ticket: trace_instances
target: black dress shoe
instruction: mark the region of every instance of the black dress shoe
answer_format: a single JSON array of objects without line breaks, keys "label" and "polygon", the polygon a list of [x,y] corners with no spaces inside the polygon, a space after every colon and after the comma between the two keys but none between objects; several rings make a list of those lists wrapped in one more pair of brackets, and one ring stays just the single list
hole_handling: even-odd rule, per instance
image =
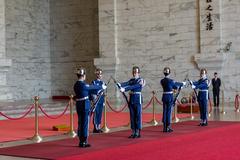
[{"label": "black dress shoe", "polygon": [[202,123],[202,126],[208,126],[208,125],[207,121],[206,123]]},{"label": "black dress shoe", "polygon": [[202,126],[203,124],[204,123],[199,123],[198,126]]},{"label": "black dress shoe", "polygon": [[142,136],[139,134],[134,137],[136,138],[140,138]]},{"label": "black dress shoe", "polygon": [[129,138],[135,138],[136,136],[137,135],[133,134],[128,137]]},{"label": "black dress shoe", "polygon": [[80,148],[86,148],[91,146],[91,145],[85,142],[81,143],[79,145]]},{"label": "black dress shoe", "polygon": [[167,132],[173,132],[173,129],[169,128],[167,128]]},{"label": "black dress shoe", "polygon": [[100,133],[100,130],[95,129],[94,128],[93,133]]},{"label": "black dress shoe", "polygon": [[103,133],[103,132],[100,128],[99,131],[98,129],[99,133]]}]

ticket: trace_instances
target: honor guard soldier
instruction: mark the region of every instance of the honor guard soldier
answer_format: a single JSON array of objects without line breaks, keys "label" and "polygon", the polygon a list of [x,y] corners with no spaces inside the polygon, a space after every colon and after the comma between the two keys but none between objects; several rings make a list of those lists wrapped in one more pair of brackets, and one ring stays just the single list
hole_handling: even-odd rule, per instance
[{"label": "honor guard soldier", "polygon": [[89,85],[85,82],[86,76],[86,72],[84,68],[78,68],[76,72],[78,79],[74,85],[74,89],[76,97],[76,107],[78,118],[78,131],[79,143],[79,147],[85,148],[86,147],[90,147],[90,143],[89,145],[87,140],[89,134],[88,131],[89,127],[90,109],[91,107],[88,95],[89,95],[89,91],[93,90],[106,89],[106,86],[104,85],[101,86],[97,85]]},{"label": "honor guard soldier", "polygon": [[131,91],[129,92],[130,96],[129,103],[130,117],[130,121],[131,125],[132,133],[128,138],[139,138],[141,137],[140,132],[142,128],[142,96],[141,92],[144,85],[145,85],[145,81],[140,76],[140,71],[139,67],[135,66],[132,68],[132,72],[133,78],[126,82],[120,83],[117,84],[121,87],[119,91],[124,92]]},{"label": "honor guard soldier", "polygon": [[208,124],[208,108],[207,110],[208,104],[208,97],[209,97],[208,93],[208,89],[210,85],[210,82],[207,77],[207,70],[204,68],[200,70],[200,78],[199,80],[194,82],[190,81],[192,85],[192,89],[198,89],[198,93],[197,98],[199,104],[200,114],[200,118],[201,120],[199,126],[207,126]]},{"label": "honor guard soldier", "polygon": [[[96,107],[93,118],[93,124],[94,126],[93,133],[100,133],[102,132],[101,128],[101,124],[102,114],[104,103],[104,95],[101,95],[101,96],[96,106]],[[102,80],[102,69],[98,68],[95,70],[96,78],[96,79],[92,81],[92,84],[94,85],[103,86],[101,85],[106,85]],[[91,97],[92,95],[93,100],[95,100],[100,91],[103,91],[100,89],[98,90],[93,90],[91,93]]]},{"label": "honor guard soldier", "polygon": [[173,109],[174,102],[173,89],[178,89],[178,88],[183,86],[186,85],[186,82],[176,82],[172,79],[169,78],[171,72],[169,67],[165,67],[163,71],[164,76],[165,76],[160,82],[161,86],[162,84],[163,92],[162,98],[163,106],[163,115],[162,119],[163,125],[163,132],[172,132],[173,130],[170,125],[171,125],[172,107]]}]

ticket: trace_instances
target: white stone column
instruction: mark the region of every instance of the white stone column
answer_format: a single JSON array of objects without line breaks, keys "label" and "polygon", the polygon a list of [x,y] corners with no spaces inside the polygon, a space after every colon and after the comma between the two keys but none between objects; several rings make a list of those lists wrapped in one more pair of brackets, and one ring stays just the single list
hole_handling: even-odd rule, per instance
[{"label": "white stone column", "polygon": [[[94,61],[94,65],[103,69],[104,75],[103,79],[107,82],[112,75],[115,79],[116,77],[116,71],[119,63],[118,54],[118,40],[117,9],[117,0],[100,0],[99,3],[99,46],[100,46],[99,50],[100,54],[100,58],[95,58]],[[108,87],[108,91],[109,91],[108,95],[115,95],[115,87],[116,86],[111,83]]]},{"label": "white stone column", "polygon": [[200,54],[196,54],[194,57],[195,62],[196,62],[199,69],[202,68],[207,68],[210,72],[211,73],[217,71],[221,71],[223,66],[224,58],[225,60],[223,53],[219,52],[222,47],[222,37],[221,8],[222,8],[221,1],[223,0],[198,0],[199,4],[200,28]]},{"label": "white stone column", "polygon": [[7,100],[12,99],[12,95],[13,94],[9,93],[9,87],[11,87],[7,85],[7,77],[6,75],[8,71],[9,67],[11,67],[12,64],[11,59],[7,59],[6,56],[6,39],[5,32],[6,34],[5,27],[6,26],[5,19],[5,0],[0,0],[0,100]]}]

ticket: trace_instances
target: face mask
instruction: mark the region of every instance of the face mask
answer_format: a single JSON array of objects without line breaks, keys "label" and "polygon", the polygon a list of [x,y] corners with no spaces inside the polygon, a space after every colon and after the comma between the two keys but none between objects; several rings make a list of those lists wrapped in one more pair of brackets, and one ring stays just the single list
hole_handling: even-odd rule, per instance
[{"label": "face mask", "polygon": [[134,73],[136,74],[133,74],[134,79],[135,78],[139,78],[139,74],[138,73]]},{"label": "face mask", "polygon": [[206,74],[202,74],[201,77],[202,79],[206,78]]}]

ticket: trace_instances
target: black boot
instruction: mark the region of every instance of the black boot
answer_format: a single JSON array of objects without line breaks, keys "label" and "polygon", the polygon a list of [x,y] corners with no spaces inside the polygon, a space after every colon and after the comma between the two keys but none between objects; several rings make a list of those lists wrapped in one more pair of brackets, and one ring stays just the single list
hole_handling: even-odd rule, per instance
[{"label": "black boot", "polygon": [[83,137],[79,137],[79,147],[81,147],[82,146],[84,141]]},{"label": "black boot", "polygon": [[173,130],[169,125],[167,128],[167,132],[173,132]]},{"label": "black boot", "polygon": [[132,134],[127,138],[135,138],[136,136],[136,131],[134,130],[132,130]]},{"label": "black boot", "polygon": [[163,125],[163,132],[167,132],[167,126],[165,122]]},{"label": "black boot", "polygon": [[137,129],[136,131],[136,135],[135,138],[140,138],[141,137],[140,130],[141,129]]},{"label": "black boot", "polygon": [[82,142],[80,141],[79,147],[84,148],[90,147],[91,145],[87,143],[87,137],[83,137],[82,139],[84,140]]}]

